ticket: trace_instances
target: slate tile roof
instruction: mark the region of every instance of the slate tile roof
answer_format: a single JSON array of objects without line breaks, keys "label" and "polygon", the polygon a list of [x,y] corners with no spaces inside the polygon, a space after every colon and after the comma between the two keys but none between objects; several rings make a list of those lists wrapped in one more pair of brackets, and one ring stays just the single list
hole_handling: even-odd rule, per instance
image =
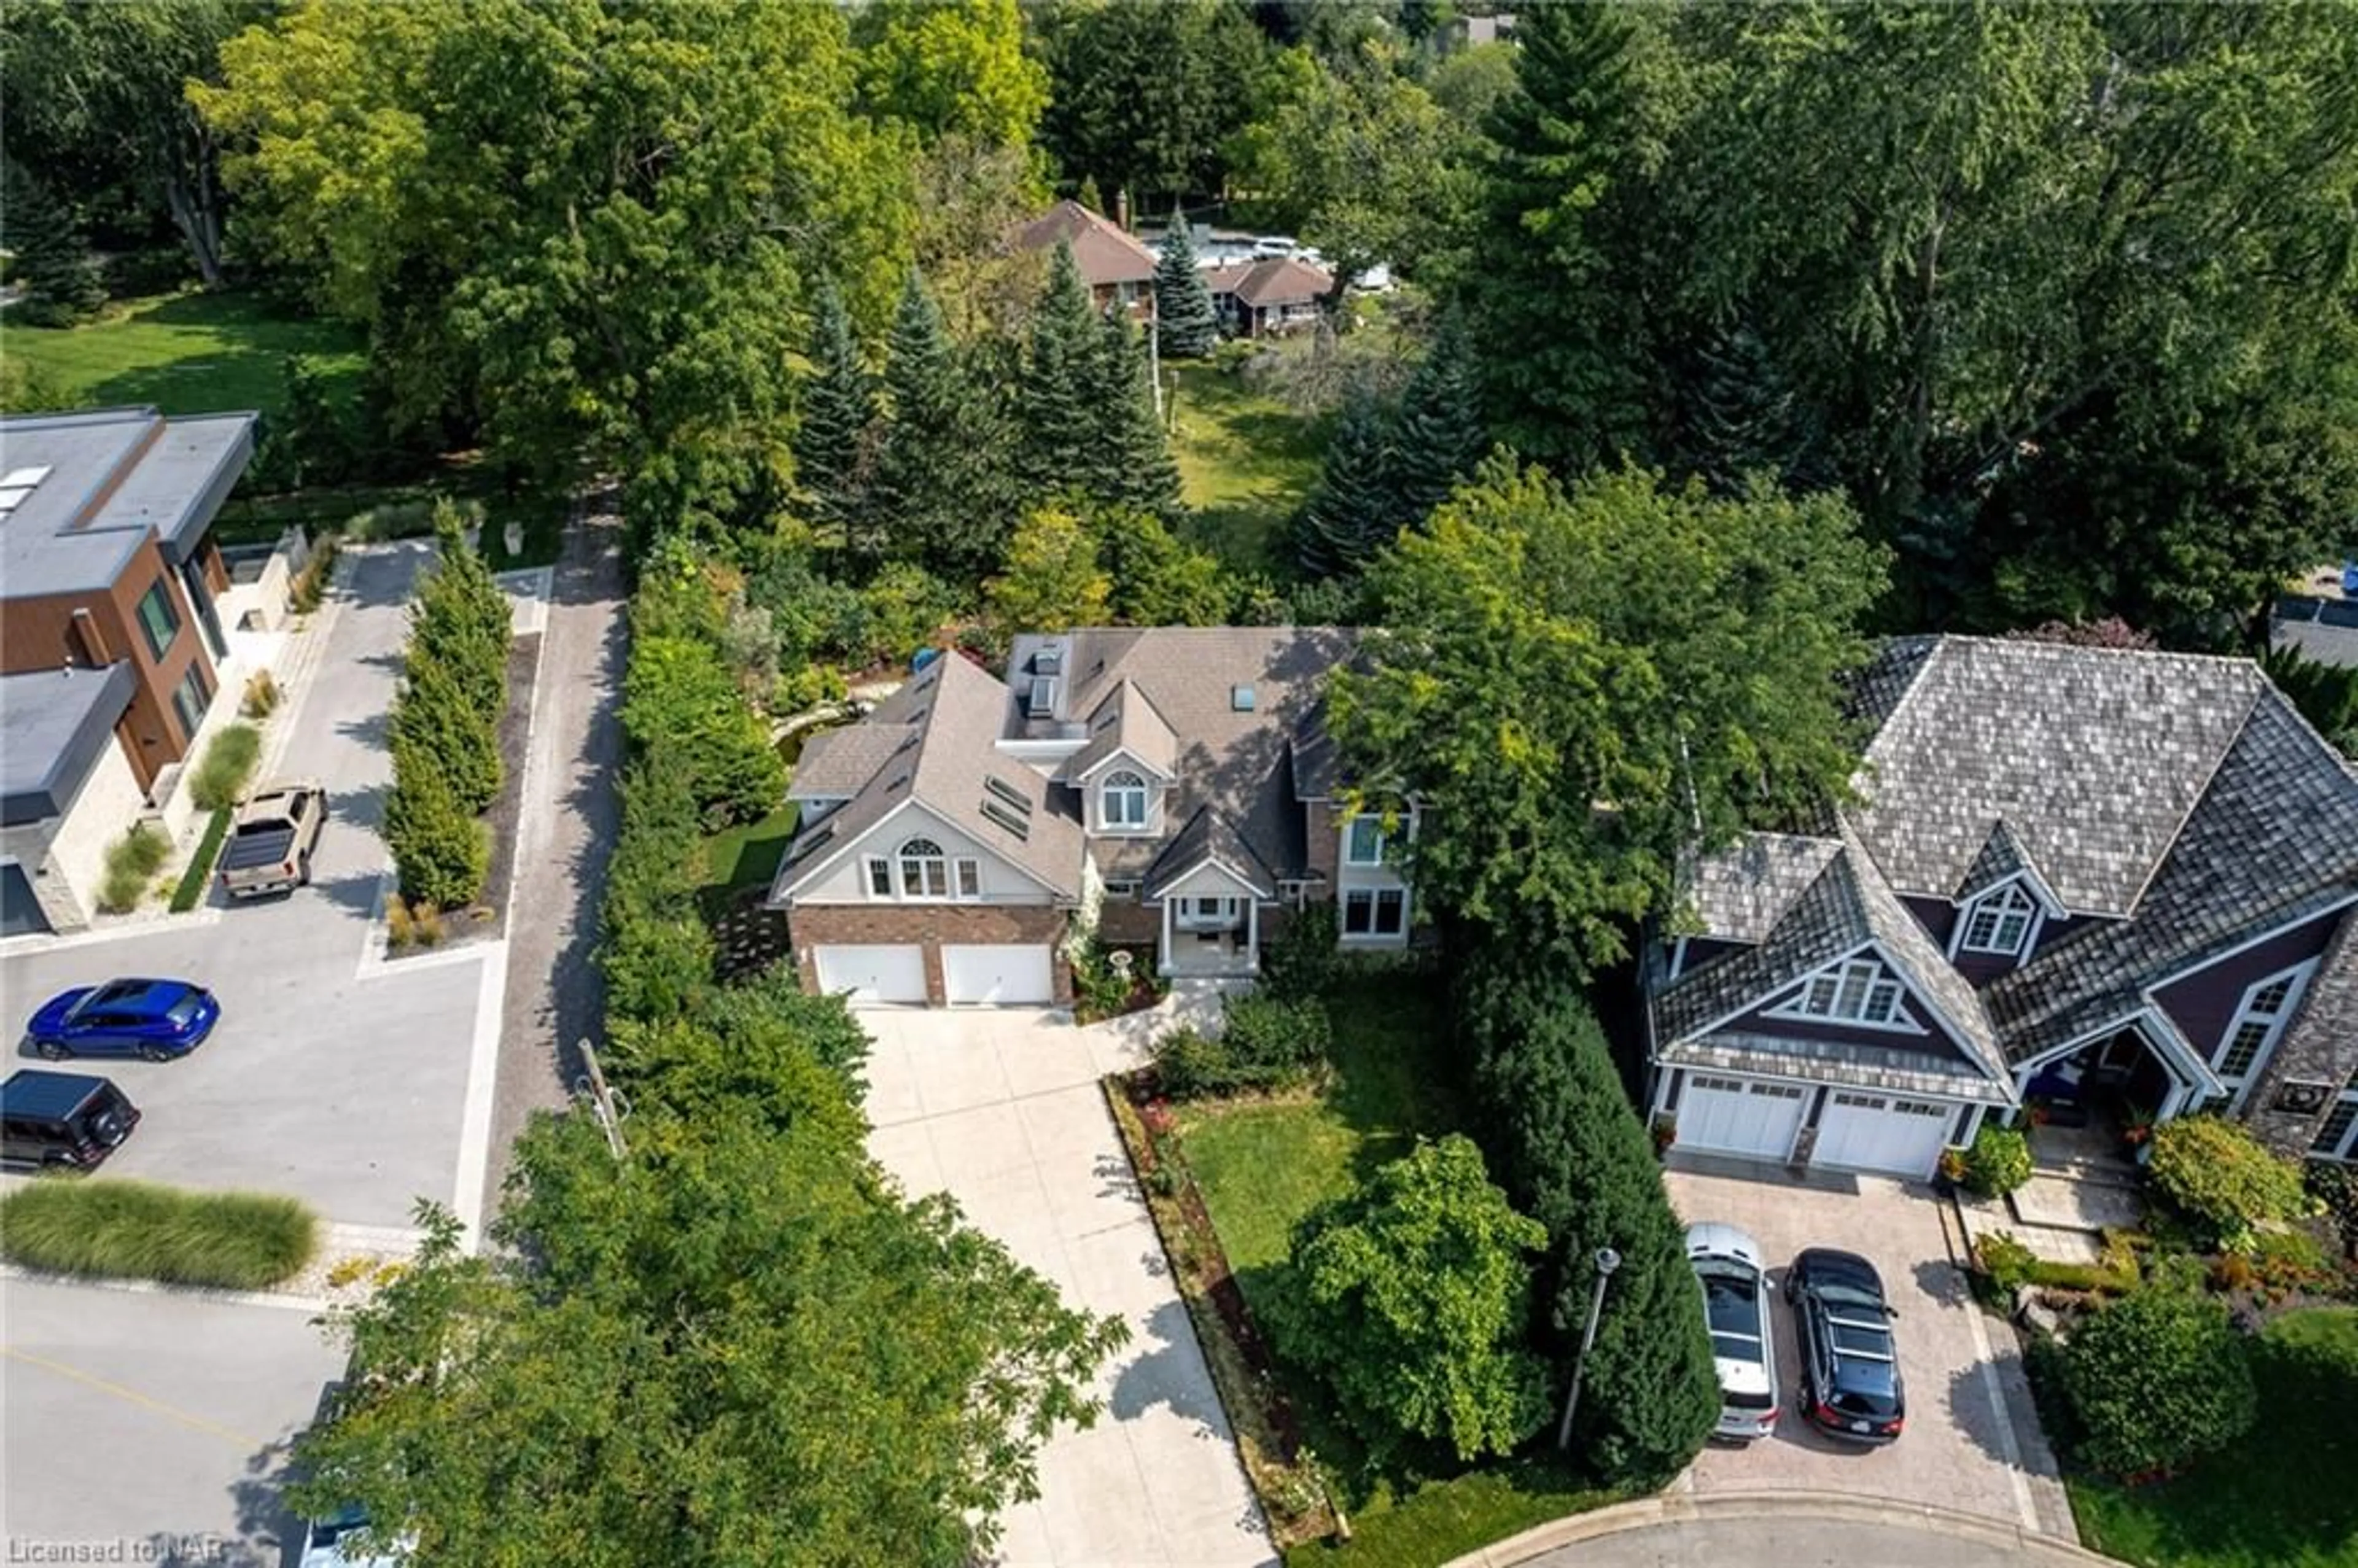
[{"label": "slate tile roof", "polygon": [[1838,838],[1764,833],[1752,835],[1729,849],[1694,860],[1688,871],[1685,892],[1706,934],[1717,938],[1757,944],[1765,940],[1786,913],[1843,849]]},{"label": "slate tile roof", "polygon": [[[790,847],[772,888],[770,903],[782,905],[836,855],[902,806],[913,800],[1042,882],[1060,899],[1079,898],[1083,837],[1069,793],[1056,789],[1029,768],[1001,756],[994,744],[1010,720],[1013,701],[1006,685],[956,654],[940,657],[882,702],[861,728],[899,734],[882,764],[847,803],[803,828]],[[1020,798],[1020,807],[1001,797],[1000,809],[985,809],[998,791]],[[858,742],[862,755],[882,746],[879,741]],[[1020,833],[1005,825],[1007,815],[1023,822]]]},{"label": "slate tile roof", "polygon": [[[1802,894],[1777,912],[1776,902],[1826,840],[1767,838],[1704,862],[1695,881],[1695,905],[1714,935],[1757,945],[1691,970],[1654,997],[1658,1055],[1671,1062],[1685,1035],[1765,999],[1874,935],[1998,1072],[2139,1013],[2148,990],[2272,929],[2320,914],[2358,898],[2358,772],[2324,742],[2249,661],[1941,636],[1889,643],[1853,687],[1857,713],[1878,729],[1856,783],[1863,803],[1840,813],[1845,844]],[[1976,994],[1896,897],[1897,891],[1959,900],[2026,868],[2085,920]],[[1843,1054],[1832,1042],[1812,1042],[1831,1065]],[[2320,1028],[2351,1027],[2330,1010]]]},{"label": "slate tile roof", "polygon": [[1955,1060],[1946,1067],[1942,1058],[1920,1053],[1844,1041],[1813,1040],[1724,1030],[1693,1040],[1676,1041],[1663,1046],[1657,1054],[1662,1063],[1714,1071],[1804,1077],[1852,1087],[1996,1105],[2012,1103],[2006,1086]]},{"label": "slate tile roof", "polygon": [[2266,687],[2168,857],[2125,921],[2103,922],[2040,951],[2028,965],[1989,986],[1985,998],[2006,1039],[2010,1059],[2022,1060],[2136,1010],[2145,989],[2228,950],[2254,933],[2325,911],[2358,894],[2358,789],[2339,758],[2277,692]]},{"label": "slate tile roof", "polygon": [[[1997,819],[2003,818],[2050,889],[2073,912],[2125,916],[2162,860],[2267,683],[2248,660],[1943,636],[1921,658],[1911,645],[1886,656],[1919,665],[1866,750],[1858,788],[1866,802],[1846,816],[1895,889],[1948,898],[1963,883]],[[1870,675],[1865,685],[1880,695],[1894,677]]]},{"label": "slate tile roof", "polygon": [[[1940,1016],[1924,1021],[1954,1041],[1979,1073],[2004,1079],[2003,1052],[1980,1000],[1910,914],[1855,842],[1833,844],[1818,862],[1821,869],[1758,945],[1710,961],[1671,981],[1654,1000],[1657,1038],[1668,1042],[1716,1038],[1714,1027],[1729,1016],[1767,1000],[1836,960],[1873,943]],[[1812,853],[1794,855],[1794,864],[1807,863]]]},{"label": "slate tile roof", "polygon": [[2348,1042],[2358,1039],[2358,918],[2344,918],[2308,987],[2302,1008],[2278,1045],[2275,1059],[2277,1064],[2336,1062],[2348,1056]]}]

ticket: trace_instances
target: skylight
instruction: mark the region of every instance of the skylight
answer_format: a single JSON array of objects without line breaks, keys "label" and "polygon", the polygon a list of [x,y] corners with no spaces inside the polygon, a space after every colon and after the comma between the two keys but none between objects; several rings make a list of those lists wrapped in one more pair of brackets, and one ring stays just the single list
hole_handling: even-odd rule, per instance
[{"label": "skylight", "polygon": [[1231,687],[1231,708],[1234,712],[1250,712],[1255,710],[1257,704],[1257,695],[1255,687],[1249,684],[1237,684]]}]

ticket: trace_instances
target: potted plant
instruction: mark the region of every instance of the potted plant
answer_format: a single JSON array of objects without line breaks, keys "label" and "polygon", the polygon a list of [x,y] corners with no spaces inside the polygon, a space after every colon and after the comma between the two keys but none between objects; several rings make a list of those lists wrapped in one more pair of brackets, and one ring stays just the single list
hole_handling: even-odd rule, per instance
[{"label": "potted plant", "polygon": [[1675,1142],[1676,1124],[1674,1117],[1665,1115],[1654,1118],[1650,1129],[1657,1158],[1661,1158]]}]

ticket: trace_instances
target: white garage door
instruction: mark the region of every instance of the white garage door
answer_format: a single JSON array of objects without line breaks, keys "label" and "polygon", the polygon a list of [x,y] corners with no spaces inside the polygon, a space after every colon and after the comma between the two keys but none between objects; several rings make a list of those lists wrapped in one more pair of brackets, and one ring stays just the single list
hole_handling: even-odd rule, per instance
[{"label": "white garage door", "polygon": [[927,999],[922,946],[914,945],[875,946],[820,945],[814,949],[820,991],[830,994],[849,990],[855,1002],[925,1002]]},{"label": "white garage door", "polygon": [[1053,965],[1050,946],[1043,945],[946,945],[942,950],[946,997],[948,1001],[1008,1005],[1049,1002],[1054,999]]},{"label": "white garage door", "polygon": [[1800,1085],[1690,1073],[1675,1113],[1677,1144],[1682,1148],[1781,1161],[1787,1158],[1804,1112],[1806,1090]]},{"label": "white garage door", "polygon": [[1920,1178],[1929,1177],[1947,1140],[1954,1117],[1954,1107],[1947,1103],[1853,1091],[1833,1093],[1821,1121],[1812,1162],[1816,1164]]}]

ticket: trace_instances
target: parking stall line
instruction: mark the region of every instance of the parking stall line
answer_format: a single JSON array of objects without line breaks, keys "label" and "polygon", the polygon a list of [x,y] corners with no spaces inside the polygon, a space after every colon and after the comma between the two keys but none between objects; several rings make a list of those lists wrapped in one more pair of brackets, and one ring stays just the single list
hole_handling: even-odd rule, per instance
[{"label": "parking stall line", "polygon": [[163,1416],[185,1426],[222,1439],[238,1447],[242,1453],[251,1454],[265,1446],[264,1443],[130,1388],[15,1346],[4,1346],[8,1358],[59,1376]]},{"label": "parking stall line", "polygon": [[480,975],[471,1053],[461,1121],[458,1165],[452,1207],[463,1229],[466,1249],[471,1252],[477,1246],[486,1198],[485,1186],[496,1091],[508,957],[508,943],[503,938],[488,946]]}]

